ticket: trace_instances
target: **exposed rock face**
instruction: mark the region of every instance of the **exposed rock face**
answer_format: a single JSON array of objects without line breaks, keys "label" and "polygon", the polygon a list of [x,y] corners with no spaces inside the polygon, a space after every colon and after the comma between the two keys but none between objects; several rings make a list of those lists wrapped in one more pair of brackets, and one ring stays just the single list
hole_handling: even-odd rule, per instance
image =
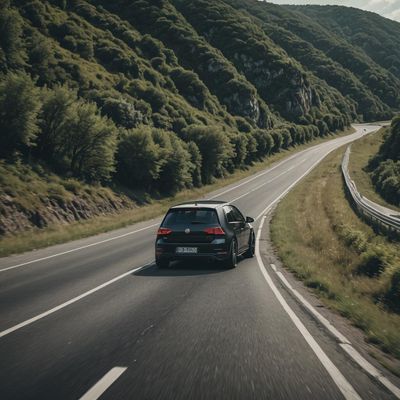
[{"label": "exposed rock face", "polygon": [[309,113],[313,104],[312,88],[299,70],[288,64],[278,68],[270,67],[268,59],[257,60],[247,54],[234,53],[235,66],[253,83],[263,98],[269,103],[274,103],[280,113],[291,120],[295,120]]},{"label": "exposed rock face", "polygon": [[35,228],[44,228],[50,225],[57,224],[66,224],[77,221],[84,220],[97,216],[115,214],[125,209],[135,208],[134,203],[125,197],[116,197],[113,199],[96,197],[96,200],[87,198],[83,198],[76,196],[68,201],[64,201],[46,198],[42,200],[42,206],[34,210],[28,210],[15,202],[12,197],[5,195],[0,195],[0,236],[11,233],[13,234]]},{"label": "exposed rock face", "polygon": [[232,112],[233,114],[249,118],[256,123],[258,123],[260,118],[260,110],[259,103],[256,97],[246,96],[237,92],[235,92],[230,95],[223,98],[223,103],[227,105],[228,110]]}]

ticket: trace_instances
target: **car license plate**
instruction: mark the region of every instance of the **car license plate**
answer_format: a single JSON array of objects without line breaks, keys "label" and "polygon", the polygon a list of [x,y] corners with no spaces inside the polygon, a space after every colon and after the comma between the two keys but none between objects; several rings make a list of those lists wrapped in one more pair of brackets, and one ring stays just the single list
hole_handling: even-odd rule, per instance
[{"label": "car license plate", "polygon": [[177,247],[176,249],[176,253],[183,254],[196,254],[198,251],[197,247]]}]

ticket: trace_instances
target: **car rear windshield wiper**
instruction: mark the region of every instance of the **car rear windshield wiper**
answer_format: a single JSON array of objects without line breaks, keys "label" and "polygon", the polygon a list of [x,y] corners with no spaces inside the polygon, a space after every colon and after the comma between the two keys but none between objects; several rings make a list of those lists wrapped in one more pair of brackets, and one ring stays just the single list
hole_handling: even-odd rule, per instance
[{"label": "car rear windshield wiper", "polygon": [[191,224],[205,224],[205,222],[201,221],[191,221]]}]

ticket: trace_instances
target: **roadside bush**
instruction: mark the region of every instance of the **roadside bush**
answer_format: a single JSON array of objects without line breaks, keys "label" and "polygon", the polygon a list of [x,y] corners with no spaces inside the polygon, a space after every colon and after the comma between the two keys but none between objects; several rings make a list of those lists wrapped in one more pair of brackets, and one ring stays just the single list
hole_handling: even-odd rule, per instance
[{"label": "roadside bush", "polygon": [[281,132],[278,130],[273,130],[271,133],[272,139],[273,137],[274,144],[273,149],[272,147],[273,152],[278,152],[282,147],[283,142],[283,138]]},{"label": "roadside bush", "polygon": [[148,191],[153,191],[154,183],[159,177],[160,170],[159,151],[159,146],[154,143],[153,137],[150,128],[146,127],[141,127],[124,131],[118,144],[117,157],[117,176],[120,181],[131,188],[139,188]]},{"label": "roadside bush", "polygon": [[257,150],[256,155],[258,159],[261,159],[271,153],[274,146],[274,141],[271,135],[267,130],[258,129],[254,131],[253,130],[251,134],[254,138],[257,144]]},{"label": "roadside bush", "polygon": [[380,246],[376,245],[376,246],[368,248],[369,249],[362,254],[362,259],[357,269],[357,272],[372,278],[380,275],[385,269],[387,265],[387,256],[386,251]]},{"label": "roadside bush", "polygon": [[192,179],[192,184],[197,187],[201,186],[202,182],[201,177],[202,157],[199,149],[197,145],[193,141],[189,141],[187,144],[187,149],[190,155],[190,171]]},{"label": "roadside bush", "polygon": [[158,178],[155,180],[154,185],[156,190],[163,194],[173,195],[184,188],[190,187],[192,183],[191,170],[191,156],[183,144],[183,142],[172,133],[158,129],[153,129],[152,134],[154,142],[159,146],[159,151],[158,155],[160,172]]},{"label": "roadside bush", "polygon": [[206,184],[211,182],[213,177],[219,177],[223,176],[226,162],[233,157],[233,149],[228,137],[217,127],[213,126],[191,125],[183,132],[186,139],[195,142],[199,149],[202,156],[202,169],[201,173],[202,177],[202,182]]},{"label": "roadside bush", "polygon": [[386,301],[390,308],[394,311],[398,313],[400,313],[400,268],[397,268],[394,272],[392,276],[389,289],[387,292],[386,297]]}]

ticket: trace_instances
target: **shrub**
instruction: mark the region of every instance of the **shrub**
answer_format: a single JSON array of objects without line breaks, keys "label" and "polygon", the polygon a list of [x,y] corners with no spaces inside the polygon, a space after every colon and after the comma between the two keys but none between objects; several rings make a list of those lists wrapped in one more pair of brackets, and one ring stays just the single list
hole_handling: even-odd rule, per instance
[{"label": "shrub", "polygon": [[258,129],[254,131],[253,130],[251,134],[254,138],[257,144],[257,149],[256,156],[260,159],[270,154],[274,146],[274,140],[270,133],[266,130]]},{"label": "shrub", "polygon": [[394,311],[399,313],[400,311],[400,268],[397,268],[394,272],[391,279],[390,286],[386,294],[386,301],[389,305]]},{"label": "shrub", "polygon": [[116,124],[122,126],[126,128],[132,128],[136,127],[144,122],[144,117],[141,111],[137,110],[133,104],[121,98],[117,99],[113,98],[107,98],[104,102],[102,109],[102,113],[107,116],[111,118]]},{"label": "shrub", "polygon": [[219,177],[223,175],[225,163],[234,156],[232,146],[227,136],[216,127],[212,126],[190,125],[185,131],[186,139],[195,142],[199,149],[202,156],[202,169],[201,174],[203,183],[210,183],[213,177]]},{"label": "shrub", "polygon": [[153,190],[155,181],[159,178],[160,171],[159,148],[154,142],[151,129],[147,127],[139,127],[141,128],[132,129],[124,131],[118,144],[117,157],[117,176],[119,180],[130,188],[143,189],[147,191]]},{"label": "shrub", "polygon": [[377,245],[371,248],[371,247],[366,251],[362,254],[362,260],[358,268],[358,273],[366,275],[370,277],[375,277],[380,275],[384,270],[387,264],[387,255],[385,249]]}]

